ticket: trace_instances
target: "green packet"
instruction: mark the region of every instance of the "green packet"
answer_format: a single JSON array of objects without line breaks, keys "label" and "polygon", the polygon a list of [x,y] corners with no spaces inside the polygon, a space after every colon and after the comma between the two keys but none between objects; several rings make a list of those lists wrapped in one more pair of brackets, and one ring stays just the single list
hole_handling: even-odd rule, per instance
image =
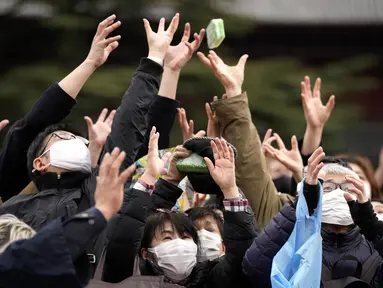
[{"label": "green packet", "polygon": [[208,167],[205,161],[202,157],[195,153],[192,153],[188,158],[178,160],[176,166],[179,171],[183,173],[209,173]]},{"label": "green packet", "polygon": [[209,49],[212,49],[216,48],[222,43],[225,38],[224,22],[223,19],[213,19],[211,21],[206,29],[207,36],[207,40]]}]

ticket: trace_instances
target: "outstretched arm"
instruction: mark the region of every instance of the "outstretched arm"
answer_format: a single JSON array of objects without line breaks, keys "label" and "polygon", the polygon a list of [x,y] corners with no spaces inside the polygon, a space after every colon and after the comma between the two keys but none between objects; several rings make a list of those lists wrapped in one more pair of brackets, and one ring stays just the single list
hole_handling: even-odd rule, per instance
[{"label": "outstretched arm", "polygon": [[[119,36],[107,38],[108,34],[119,26],[119,22],[113,23],[115,19],[114,14],[100,23],[95,37],[92,44],[89,54],[84,62],[61,81],[52,85],[41,97],[26,116],[14,124],[9,130],[4,143],[3,149],[0,155],[0,173],[1,197],[6,200],[20,192],[30,182],[27,169],[27,153],[28,149],[35,137],[47,127],[63,120],[70,112],[72,108],[76,103],[75,99],[87,80],[99,66],[105,62],[110,54],[118,45]],[[18,181],[9,181],[14,175],[18,175]]]}]

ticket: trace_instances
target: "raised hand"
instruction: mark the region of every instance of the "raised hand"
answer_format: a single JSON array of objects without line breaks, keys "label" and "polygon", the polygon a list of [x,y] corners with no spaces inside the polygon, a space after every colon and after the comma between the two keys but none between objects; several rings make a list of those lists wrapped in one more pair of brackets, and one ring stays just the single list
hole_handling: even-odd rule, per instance
[{"label": "raised hand", "polygon": [[[298,184],[302,180],[303,176],[303,161],[299,150],[297,141],[296,136],[292,136],[291,141],[291,146],[292,146],[291,150],[287,150],[287,149],[283,141],[278,134],[274,133],[274,137],[270,137],[271,133],[271,129],[266,133],[265,139],[263,145],[263,150],[265,155],[277,160],[284,165],[291,171],[293,172],[294,179]],[[277,141],[278,147],[280,149],[276,149],[270,145],[273,141]]]},{"label": "raised hand", "polygon": [[131,166],[121,173],[120,172],[120,168],[126,156],[126,152],[122,152],[116,147],[111,154],[107,153],[104,157],[100,167],[99,174],[97,178],[97,182],[95,194],[95,207],[103,214],[107,221],[116,213],[118,212],[121,207],[123,200],[123,187],[127,180],[131,177],[135,170],[135,165]]},{"label": "raised hand", "polygon": [[367,196],[365,195],[364,190],[364,185],[363,181],[358,178],[360,177],[356,177],[352,175],[348,175],[344,178],[349,182],[351,182],[354,186],[349,188],[347,192],[344,193],[344,196],[347,201],[354,201],[355,197],[351,194],[349,193],[353,193],[357,198],[357,201],[362,204],[367,202],[369,200]]},{"label": "raised hand", "polygon": [[182,159],[184,159],[190,156],[192,152],[186,149],[182,146],[177,146],[174,152],[171,157],[170,164],[167,172],[163,177],[163,179],[177,186],[178,186],[179,182],[186,176],[178,170],[176,166],[178,161]]},{"label": "raised hand", "polygon": [[325,157],[325,153],[323,151],[322,147],[318,147],[311,156],[308,161],[308,167],[307,174],[305,178],[305,182],[310,185],[317,185],[318,181],[318,176],[321,169],[323,168],[324,164],[325,163],[321,162]]},{"label": "raised hand", "polygon": [[227,143],[223,140],[216,138],[215,141],[211,141],[211,146],[213,150],[215,164],[207,157],[204,158],[207,164],[210,173],[213,179],[222,191],[226,199],[234,198],[239,197],[239,192],[236,184],[235,171],[235,160],[234,153],[231,147],[228,147]]},{"label": "raised hand", "polygon": [[[217,117],[216,118],[216,114],[212,112],[211,107],[209,103],[206,103],[205,106],[206,111],[208,119],[207,132],[207,136],[213,138],[222,136],[220,134],[220,130]],[[218,101],[218,97],[214,95],[213,102]]]},{"label": "raised hand", "polygon": [[176,46],[169,46],[165,56],[164,62],[164,66],[172,70],[177,71],[181,70],[184,65],[190,60],[192,56],[197,50],[200,46],[202,42],[205,35],[205,30],[201,29],[199,34],[194,33],[193,38],[194,36],[194,41],[189,44],[189,40],[191,31],[190,23],[185,23],[184,33],[180,43]]},{"label": "raised hand", "polygon": [[[275,138],[277,137],[272,136],[274,137],[270,136],[272,135],[272,129],[268,129],[264,137],[262,144],[262,151],[266,157],[270,156],[268,155],[266,150],[265,148],[265,144],[270,144],[277,139]],[[272,138],[270,141],[269,139],[272,137]]]},{"label": "raised hand", "polygon": [[194,137],[202,137],[206,135],[206,131],[201,130],[194,135],[194,121],[190,119],[189,123],[188,123],[185,109],[181,108],[177,108],[178,115],[177,113],[178,118],[178,122],[180,127],[182,131],[183,139],[184,142]]},{"label": "raised hand", "polygon": [[89,140],[90,144],[94,144],[97,147],[102,147],[105,145],[107,137],[111,132],[111,129],[116,110],[112,110],[107,118],[108,111],[109,110],[105,108],[101,113],[96,123],[93,123],[92,119],[88,116],[84,117],[85,120],[87,124],[88,130]]},{"label": "raised hand", "polygon": [[9,123],[9,120],[4,120],[0,121],[0,131],[6,127]]},{"label": "raised hand", "polygon": [[203,53],[199,52],[197,54],[204,65],[214,72],[215,76],[221,83],[225,88],[226,94],[228,98],[240,95],[242,92],[242,86],[244,79],[244,75],[245,65],[249,55],[243,55],[239,60],[236,66],[227,66],[224,62],[214,51],[210,51],[207,58]]},{"label": "raised hand", "polygon": [[166,54],[171,43],[173,39],[174,34],[177,30],[179,23],[179,14],[177,13],[173,18],[167,30],[165,30],[165,18],[161,18],[159,24],[158,28],[157,33],[153,31],[149,22],[147,19],[143,19],[144,23],[144,26],[146,33],[149,50],[149,55],[147,56],[154,57],[164,60]]},{"label": "raised hand", "polygon": [[305,117],[307,125],[313,128],[323,128],[330,116],[335,104],[335,96],[333,95],[330,97],[326,105],[323,105],[321,98],[321,79],[317,77],[313,91],[311,89],[310,79],[307,75],[302,83],[301,81],[301,94],[304,112]]},{"label": "raised hand", "polygon": [[113,37],[107,38],[109,34],[119,27],[121,24],[120,20],[114,23],[117,15],[111,15],[103,21],[99,23],[98,28],[93,40],[90,51],[88,55],[86,60],[88,63],[92,63],[95,67],[98,67],[105,63],[112,51],[118,47],[121,36],[119,35]]},{"label": "raised hand", "polygon": [[162,174],[166,174],[165,166],[171,156],[170,152],[166,153],[160,160],[159,156],[158,145],[158,141],[160,136],[158,132],[156,132],[156,127],[153,126],[152,130],[151,130],[149,143],[148,162],[147,167],[141,179],[149,185],[154,185],[157,180],[157,177]]}]

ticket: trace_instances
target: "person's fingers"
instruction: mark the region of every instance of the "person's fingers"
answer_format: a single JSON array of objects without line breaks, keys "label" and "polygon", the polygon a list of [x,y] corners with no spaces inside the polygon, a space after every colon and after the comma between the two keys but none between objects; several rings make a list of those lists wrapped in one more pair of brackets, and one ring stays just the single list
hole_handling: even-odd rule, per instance
[{"label": "person's fingers", "polygon": [[122,172],[119,177],[119,180],[122,185],[124,185],[127,181],[128,179],[132,177],[132,176],[136,170],[136,165],[135,163],[133,164]]},{"label": "person's fingers", "polygon": [[170,152],[165,153],[162,157],[161,160],[165,165],[167,163],[172,155],[172,153]]},{"label": "person's fingers", "polygon": [[368,201],[368,199],[364,194],[362,190],[358,189],[355,187],[350,187],[348,190],[349,193],[352,193],[356,195],[358,202],[363,204],[364,203]]},{"label": "person's fingers", "polygon": [[111,127],[113,123],[114,118],[116,113],[116,110],[112,110],[109,115],[105,122],[109,126]]},{"label": "person's fingers", "polygon": [[213,120],[213,113],[211,107],[209,103],[206,103],[205,106],[206,111],[208,118],[208,120]]},{"label": "person's fingers", "polygon": [[212,66],[212,69],[216,72],[218,72],[219,71],[217,62],[216,61],[213,55],[211,54],[209,54],[208,57]]},{"label": "person's fingers", "polygon": [[104,156],[99,169],[99,177],[106,177],[108,175],[110,166],[112,162],[111,156],[110,153],[106,153]]},{"label": "person's fingers", "polygon": [[206,135],[206,131],[202,130],[201,130],[197,132],[194,137],[204,137]]},{"label": "person's fingers", "polygon": [[224,62],[216,53],[215,51],[211,50],[209,51],[209,55],[213,55],[212,56],[217,65],[219,64],[223,64]]},{"label": "person's fingers", "polygon": [[194,53],[194,49],[191,43],[187,42],[183,42],[187,47],[188,49],[188,53],[190,56]]},{"label": "person's fingers", "polygon": [[226,141],[221,141],[222,151],[223,149],[223,154],[225,159],[230,159],[230,154],[228,146]]},{"label": "person's fingers", "polygon": [[192,134],[194,134],[194,122],[195,121],[191,120],[189,122],[189,132]]},{"label": "person's fingers", "polygon": [[96,36],[102,35],[101,34],[106,27],[115,20],[116,16],[116,14],[115,16],[114,14],[110,16],[105,19],[101,22],[99,24],[96,32]]},{"label": "person's fingers", "polygon": [[174,153],[173,157],[177,160],[184,159],[190,156],[191,152],[190,154],[190,151],[186,150],[187,151],[178,151],[174,152]]},{"label": "person's fingers", "polygon": [[118,180],[118,178],[120,171],[121,164],[122,164],[126,157],[126,153],[124,151],[120,152],[119,150],[119,154],[115,158],[110,168],[109,177],[115,178],[114,179],[114,181]]},{"label": "person's fingers", "polygon": [[197,52],[197,56],[198,56],[200,60],[207,68],[212,69],[212,64],[210,60],[201,52]]},{"label": "person's fingers", "polygon": [[263,143],[266,143],[268,139],[270,139],[272,133],[272,129],[268,129],[265,134],[264,138]]},{"label": "person's fingers", "polygon": [[172,36],[177,31],[179,23],[179,13],[176,13],[176,14],[173,18],[167,30],[167,32],[169,32]]},{"label": "person's fingers", "polygon": [[175,152],[190,152],[191,154],[191,152],[181,145],[178,145],[177,147],[176,145]]},{"label": "person's fingers", "polygon": [[305,83],[303,80],[300,84],[301,84],[301,95],[304,94],[304,96],[306,92]]},{"label": "person's fingers", "polygon": [[88,134],[91,134],[92,128],[94,124],[93,123],[92,119],[90,117],[86,116],[85,115],[84,119],[86,122],[88,130]]},{"label": "person's fingers", "polygon": [[321,79],[319,78],[317,78],[315,82],[313,93],[313,97],[316,98],[320,98],[321,96]]},{"label": "person's fingers", "polygon": [[348,203],[349,202],[355,201],[354,195],[353,197],[350,193],[344,192],[344,197]]},{"label": "person's fingers", "polygon": [[298,143],[297,139],[295,135],[293,135],[291,139],[292,150],[300,152],[299,151]]},{"label": "person's fingers", "polygon": [[245,68],[246,63],[249,56],[246,54],[242,56],[239,60],[237,66],[239,68],[242,70],[246,69]]},{"label": "person's fingers", "polygon": [[323,148],[322,147],[318,147],[310,157],[308,161],[310,163],[314,162],[315,159],[323,152]]},{"label": "person's fingers", "polygon": [[204,159],[208,167],[208,169],[210,173],[211,174],[212,174],[215,168],[214,164],[213,163],[208,157],[204,157]]},{"label": "person's fingers", "polygon": [[177,118],[179,125],[181,128],[182,130],[183,125],[182,116],[182,112],[180,108],[177,108]]},{"label": "person's fingers", "polygon": [[104,39],[112,32],[116,29],[121,26],[121,21],[118,21],[116,22],[104,29],[100,36],[103,40]]},{"label": "person's fingers", "polygon": [[109,54],[115,50],[119,45],[119,42],[116,41],[108,45],[105,49],[105,51]]},{"label": "person's fingers", "polygon": [[309,76],[305,76],[305,85],[306,93],[305,91],[306,95],[308,95],[310,97],[312,97],[311,86],[311,84]]},{"label": "person's fingers", "polygon": [[274,135],[276,139],[278,146],[280,150],[286,149],[285,145],[283,141],[280,136],[276,133],[274,133]]},{"label": "person's fingers", "polygon": [[152,29],[148,20],[144,18],[143,20],[144,24],[144,26],[147,37],[152,33],[153,33]]},{"label": "person's fingers", "polygon": [[262,149],[263,149],[263,153],[268,156],[274,158],[275,150],[273,147],[267,144],[265,145],[264,145]]},{"label": "person's fingers", "polygon": [[304,111],[307,111],[309,109],[308,102],[308,97],[306,93],[303,93],[301,94],[302,104]]},{"label": "person's fingers", "polygon": [[229,147],[229,156],[230,156],[229,158],[232,163],[236,162],[235,161],[235,155],[234,151],[232,147]]},{"label": "person's fingers", "polygon": [[262,144],[267,144],[271,145],[275,140],[276,142],[277,137],[276,139],[276,136],[273,136],[269,138]]},{"label": "person's fingers", "polygon": [[159,22],[157,33],[164,32],[165,30],[165,18],[162,17]]},{"label": "person's fingers", "polygon": [[181,42],[188,42],[190,38],[190,32],[191,28],[190,27],[190,23],[186,23],[185,26],[183,36],[181,40]]},{"label": "person's fingers", "polygon": [[215,137],[215,142],[218,149],[219,157],[220,159],[224,159],[225,158],[223,146],[223,141],[217,137],[216,139]]},{"label": "person's fingers", "polygon": [[191,46],[193,50],[193,52],[197,50],[200,46],[202,42],[205,35],[205,30],[203,29],[202,28],[199,34],[196,33],[195,32],[193,36],[195,40],[191,43]]},{"label": "person's fingers", "polygon": [[312,164],[313,167],[311,168],[315,169],[315,167],[321,163],[321,162],[325,157],[325,153],[323,152],[321,153],[316,157],[312,163]]},{"label": "person's fingers", "polygon": [[314,179],[318,179],[318,174],[319,176],[320,171],[323,167],[326,164],[322,163],[319,163],[314,169],[312,173],[313,180]]},{"label": "person's fingers", "polygon": [[118,36],[111,37],[104,40],[103,43],[106,47],[107,46],[112,43],[120,40],[121,39],[121,35],[116,35]]},{"label": "person's fingers", "polygon": [[106,108],[104,108],[100,114],[98,118],[97,122],[105,122],[106,117],[108,112],[108,109]]},{"label": "person's fingers", "polygon": [[5,120],[0,121],[0,131],[6,127],[9,123],[9,120],[5,119]]},{"label": "person's fingers", "polygon": [[227,94],[224,94],[222,97],[223,100],[227,99],[227,97],[228,99]]},{"label": "person's fingers", "polygon": [[219,101],[218,100],[218,96],[214,96],[213,98],[213,102]]},{"label": "person's fingers", "polygon": [[213,152],[214,159],[216,160],[220,159],[220,157],[217,145],[216,144],[214,141],[211,141],[210,144],[212,148]]},{"label": "person's fingers", "polygon": [[152,151],[155,147],[154,148],[155,143],[154,143],[156,140],[156,128],[157,127],[153,126],[151,132],[150,131],[149,147],[149,151]]},{"label": "person's fingers", "polygon": [[333,94],[329,99],[326,105],[326,110],[327,108],[328,113],[331,113],[335,105],[335,97]]},{"label": "person's fingers", "polygon": [[347,180],[353,184],[356,188],[362,190],[363,192],[364,188],[364,184],[363,181],[360,180],[356,178],[351,175],[346,175],[345,178]]}]

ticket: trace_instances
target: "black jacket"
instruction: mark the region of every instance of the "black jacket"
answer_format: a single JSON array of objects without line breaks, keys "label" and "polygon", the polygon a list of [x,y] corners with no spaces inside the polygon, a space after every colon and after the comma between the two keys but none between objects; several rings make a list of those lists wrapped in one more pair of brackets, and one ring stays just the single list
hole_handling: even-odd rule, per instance
[{"label": "black jacket", "polygon": [[[270,287],[270,275],[273,258],[287,241],[293,231],[296,219],[295,210],[295,204],[284,206],[264,230],[255,240],[251,247],[246,253],[243,262],[244,273],[249,277],[254,285],[262,285],[266,287]],[[330,233],[322,228],[323,247],[322,262],[331,272],[335,262],[347,254],[355,257],[363,264],[375,251],[373,245],[363,237],[358,227],[354,226],[348,233]],[[304,191],[310,213],[311,213],[317,205],[317,199],[319,199],[319,185],[312,186],[305,184]],[[339,278],[355,275],[356,263],[351,261],[341,261],[334,274]],[[372,284],[374,288],[378,286],[380,279],[377,273]]]},{"label": "black jacket", "polygon": [[88,268],[88,260],[84,252],[86,245],[106,227],[106,221],[102,214],[95,208],[92,208],[87,211],[67,220],[60,218],[53,221],[39,231],[36,236],[30,239],[16,241],[9,245],[0,256],[0,287],[41,287],[85,287],[89,281]]},{"label": "black jacket", "polygon": [[[108,235],[109,243],[107,250],[104,274],[104,280],[108,282],[119,282],[131,276],[133,272],[134,261],[139,249],[145,223],[148,216],[158,208],[171,209],[182,192],[179,188],[161,179],[156,183],[155,189],[151,197],[148,193],[132,188],[126,191],[123,207],[117,217],[112,220],[108,228]],[[255,220],[252,214],[245,212],[234,212],[224,211],[224,243],[226,247],[226,255],[218,260],[207,262],[197,264],[190,277],[186,287],[232,287],[247,284],[246,280],[242,273],[241,265],[244,254],[257,234]]]},{"label": "black jacket", "polygon": [[60,122],[69,114],[76,101],[71,97],[56,83],[47,89],[31,110],[23,119],[19,120],[11,127],[6,136],[0,155],[0,196],[4,202],[24,189],[30,181],[27,166],[27,152],[31,144],[37,135],[49,126]]}]

